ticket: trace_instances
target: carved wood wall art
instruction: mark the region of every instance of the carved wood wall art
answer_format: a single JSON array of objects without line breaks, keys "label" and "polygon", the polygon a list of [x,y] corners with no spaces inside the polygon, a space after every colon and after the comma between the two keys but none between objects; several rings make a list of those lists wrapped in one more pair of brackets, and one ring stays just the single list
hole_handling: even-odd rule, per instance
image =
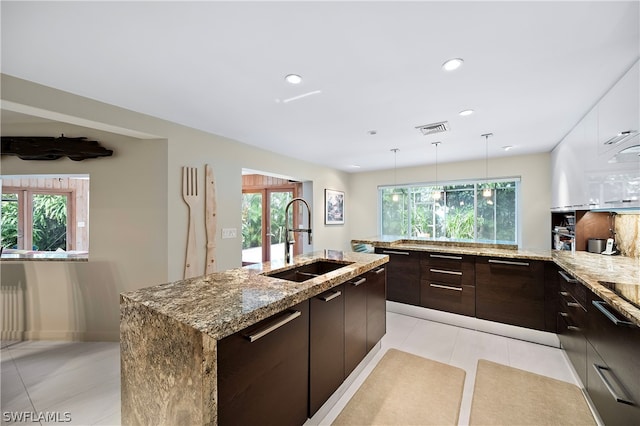
[{"label": "carved wood wall art", "polygon": [[23,160],[55,160],[65,156],[74,161],[80,161],[85,159],[112,156],[113,151],[103,147],[96,141],[89,140],[85,137],[78,137],[72,138],[62,135],[58,137],[1,136],[1,155],[14,155]]}]

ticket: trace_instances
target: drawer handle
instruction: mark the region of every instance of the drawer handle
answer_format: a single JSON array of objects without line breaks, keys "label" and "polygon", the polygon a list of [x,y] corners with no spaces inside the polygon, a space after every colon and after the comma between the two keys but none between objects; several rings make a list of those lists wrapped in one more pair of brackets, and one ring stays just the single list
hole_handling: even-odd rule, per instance
[{"label": "drawer handle", "polygon": [[573,278],[569,276],[563,271],[558,271],[558,272],[563,278],[566,282],[571,283],[578,283],[578,280]]},{"label": "drawer handle", "polygon": [[386,270],[384,269],[386,268],[382,267],[374,272],[376,273],[374,274],[380,274],[384,272]]},{"label": "drawer handle", "polygon": [[578,327],[569,325],[567,327],[568,330],[576,331],[580,331],[582,330]]},{"label": "drawer handle", "polygon": [[332,295],[326,296],[324,296],[320,297],[320,299],[326,302],[328,302],[342,295],[341,291],[336,291],[331,294]]},{"label": "drawer handle", "polygon": [[252,343],[261,338],[281,327],[302,315],[300,311],[294,311],[289,313],[289,315],[274,323],[270,324],[262,329],[253,334],[246,336],[247,339]]},{"label": "drawer handle", "polygon": [[430,271],[430,272],[439,273],[445,274],[462,276],[463,274],[462,272],[456,271],[450,271],[446,270],[436,269],[431,268]]},{"label": "drawer handle", "polygon": [[438,254],[430,254],[429,256],[432,258],[438,258],[456,260],[462,260],[462,256],[441,255]]},{"label": "drawer handle", "polygon": [[[366,282],[366,278],[362,278],[354,282],[352,282],[350,283],[354,286],[358,286]],[[338,293],[340,293],[339,291]]]},{"label": "drawer handle", "polygon": [[582,305],[576,302],[567,302],[567,306],[570,307],[578,308],[582,308]]},{"label": "drawer handle", "polygon": [[566,318],[569,317],[568,313],[564,312],[559,312],[559,315]]},{"label": "drawer handle", "polygon": [[510,265],[519,266],[525,266],[527,267],[531,265],[527,262],[508,261],[502,260],[489,259],[488,261],[489,263],[500,264]]},{"label": "drawer handle", "polygon": [[383,253],[386,254],[391,254],[406,255],[410,255],[410,253],[408,252],[395,251],[387,250],[383,250]]},{"label": "drawer handle", "polygon": [[559,294],[565,297],[567,297],[571,295],[568,292],[564,291],[560,291]]},{"label": "drawer handle", "polygon": [[611,395],[617,402],[630,405],[636,405],[629,399],[631,398],[623,397],[619,396],[609,381],[604,374],[603,371],[604,370],[611,372],[613,374],[609,368],[605,366],[599,365],[594,363],[593,366],[597,374]]},{"label": "drawer handle", "polygon": [[617,326],[622,326],[633,327],[634,325],[632,322],[619,320],[605,307],[605,302],[593,300],[592,304],[612,322]]},{"label": "drawer handle", "polygon": [[438,284],[430,283],[430,286],[433,287],[442,289],[458,291],[462,291],[463,289],[459,287],[455,287],[443,285]]}]

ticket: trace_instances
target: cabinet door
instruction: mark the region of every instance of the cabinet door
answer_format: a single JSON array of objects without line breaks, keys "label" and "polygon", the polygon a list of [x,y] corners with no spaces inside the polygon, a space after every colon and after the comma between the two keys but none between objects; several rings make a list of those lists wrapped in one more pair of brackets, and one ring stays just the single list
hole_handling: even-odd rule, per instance
[{"label": "cabinet door", "polygon": [[544,331],[544,262],[525,259],[499,259],[479,257],[476,260],[476,316],[480,318]]},{"label": "cabinet door", "polygon": [[389,255],[389,262],[387,265],[387,296],[388,300],[407,304],[416,305],[420,305],[420,260],[419,253],[411,251],[381,248],[376,248],[376,253]]},{"label": "cabinet door", "polygon": [[559,293],[560,287],[558,270],[560,269],[552,262],[545,262],[545,281],[544,304],[545,317],[544,321],[545,325],[545,331],[557,333],[557,317],[559,298]]},{"label": "cabinet door", "polygon": [[344,305],[344,283],[309,300],[310,302],[309,384],[309,417],[313,416],[316,412],[336,390],[345,379],[344,356],[345,352],[344,339],[345,328]]},{"label": "cabinet door", "polygon": [[615,309],[593,293],[589,292],[587,338],[596,354],[592,354],[587,366],[589,377],[589,392],[594,394],[593,400],[597,408],[606,424],[640,424],[640,329],[621,315],[617,313]]},{"label": "cabinet door", "polygon": [[345,377],[349,375],[367,354],[367,304],[368,288],[370,283],[367,276],[360,276],[344,284],[344,305],[345,329],[344,334],[345,356]]},{"label": "cabinet door", "polygon": [[588,157],[588,152],[593,152],[585,138],[585,123],[581,121],[554,149],[551,155],[552,177],[552,208],[574,208],[588,204],[585,162],[585,158]]},{"label": "cabinet door", "polygon": [[220,425],[237,424],[292,425],[306,422],[308,403],[309,305],[307,300],[285,311],[246,329],[220,340],[218,344],[218,421]]},{"label": "cabinet door", "polygon": [[380,267],[366,273],[367,281],[367,352],[371,350],[382,338],[386,333],[386,267]]}]

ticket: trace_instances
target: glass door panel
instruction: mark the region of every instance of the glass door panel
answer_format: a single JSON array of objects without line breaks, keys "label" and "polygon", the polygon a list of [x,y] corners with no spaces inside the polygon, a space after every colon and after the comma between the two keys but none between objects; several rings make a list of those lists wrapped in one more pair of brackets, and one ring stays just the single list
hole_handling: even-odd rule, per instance
[{"label": "glass door panel", "polygon": [[242,264],[245,265],[251,263],[261,263],[263,258],[263,192],[244,192],[242,199]]},{"label": "glass door panel", "polygon": [[[286,225],[285,210],[286,206],[293,198],[293,191],[289,190],[279,191],[269,190],[269,227],[270,231],[269,236],[270,240],[269,251],[267,255],[267,260],[284,259],[284,245],[286,241],[285,229]],[[292,207],[289,213],[292,216]]]}]

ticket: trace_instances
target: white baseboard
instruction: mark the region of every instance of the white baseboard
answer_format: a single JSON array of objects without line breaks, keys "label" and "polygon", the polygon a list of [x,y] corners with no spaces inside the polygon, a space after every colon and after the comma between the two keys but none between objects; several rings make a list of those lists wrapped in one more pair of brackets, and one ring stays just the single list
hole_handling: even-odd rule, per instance
[{"label": "white baseboard", "polygon": [[23,332],[24,340],[41,340],[64,341],[119,341],[119,332],[104,332],[70,331],[45,331],[42,330],[38,331],[27,331]]},{"label": "white baseboard", "polygon": [[435,310],[418,306],[410,305],[391,301],[387,301],[387,311],[428,320],[498,335],[554,347],[560,347],[560,342],[556,334],[537,330],[489,321],[477,318]]}]

